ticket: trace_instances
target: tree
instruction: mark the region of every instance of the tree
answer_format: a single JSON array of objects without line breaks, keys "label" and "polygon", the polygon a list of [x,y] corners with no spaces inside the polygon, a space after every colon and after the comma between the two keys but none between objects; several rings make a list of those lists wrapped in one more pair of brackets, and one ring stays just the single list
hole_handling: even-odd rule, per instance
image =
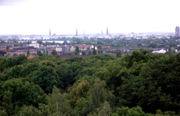
[{"label": "tree", "polygon": [[121,57],[121,51],[119,49],[116,54],[116,57]]},{"label": "tree", "polygon": [[75,53],[77,55],[79,55],[79,48],[80,47],[76,46]]},{"label": "tree", "polygon": [[63,45],[68,45],[69,43],[65,40],[64,39]]},{"label": "tree", "polygon": [[3,51],[0,51],[0,57],[2,55],[3,56],[7,53]]},{"label": "tree", "polygon": [[82,55],[86,55],[85,51],[82,51]]},{"label": "tree", "polygon": [[92,52],[93,55],[96,55],[97,53],[95,49],[95,47]]},{"label": "tree", "polygon": [[89,49],[88,55],[92,55],[92,53]]},{"label": "tree", "polygon": [[102,46],[98,46],[98,53],[99,55],[102,54]]},{"label": "tree", "polygon": [[71,97],[70,101],[73,106],[74,106],[74,105],[78,99],[82,98],[83,96],[85,98],[89,89],[90,89],[90,85],[88,81],[84,80],[81,81],[76,83],[71,87],[70,92],[70,97]]},{"label": "tree", "polygon": [[97,108],[100,107],[101,104],[106,101],[113,102],[114,96],[111,92],[106,89],[105,88],[106,84],[105,81],[101,81],[100,79],[95,79],[94,83],[91,89],[90,90],[90,97],[92,101],[92,104],[91,104],[93,108]]},{"label": "tree", "polygon": [[43,56],[42,52],[38,50],[37,53],[38,56]]},{"label": "tree", "polygon": [[111,113],[111,108],[109,103],[105,101],[101,106],[101,107],[96,109],[96,112],[88,114],[87,116],[111,116],[112,112]]},{"label": "tree", "polygon": [[113,116],[148,116],[143,112],[141,107],[137,106],[137,107],[130,108],[126,107],[118,108],[117,109],[116,113],[113,114]]},{"label": "tree", "polygon": [[52,50],[51,54],[53,55],[57,55],[57,51],[56,50]]},{"label": "tree", "polygon": [[12,115],[16,112],[13,111],[18,110],[14,108],[17,108],[22,107],[24,105],[32,105],[37,108],[39,103],[46,104],[47,102],[46,95],[42,89],[37,85],[36,85],[33,83],[31,83],[25,79],[18,78],[20,79],[11,79],[4,82],[1,87],[3,93],[2,94],[2,99],[0,99],[2,102],[1,106],[5,109],[8,115]]},{"label": "tree", "polygon": [[53,89],[52,93],[49,100],[49,105],[48,103],[50,110],[50,115],[56,115],[58,116],[71,114],[72,112],[70,105],[67,100],[65,96],[66,95],[61,94],[57,87],[54,86]]},{"label": "tree", "polygon": [[157,46],[157,44],[153,42],[152,42],[147,46],[149,47],[156,48]]},{"label": "tree", "polygon": [[4,91],[3,94],[2,102],[0,102],[0,106],[3,107],[3,111],[4,109],[3,113],[4,112],[3,114],[12,115],[13,114],[13,110],[12,97],[12,92],[8,90],[6,91]]},{"label": "tree", "polygon": [[31,55],[30,54],[30,51],[28,49],[27,51],[27,56]]},{"label": "tree", "polygon": [[25,106],[21,107],[17,114],[15,115],[24,116],[42,116],[42,112],[37,108],[31,105],[32,106]]},{"label": "tree", "polygon": [[42,40],[38,40],[37,43],[39,44],[43,44]]},{"label": "tree", "polygon": [[82,97],[80,98],[77,100],[76,99],[75,107],[75,111],[76,111],[78,115],[83,116],[87,114],[89,105],[90,105],[90,100],[87,98]]},{"label": "tree", "polygon": [[51,93],[54,85],[62,84],[59,77],[58,76],[54,68],[49,66],[41,66],[40,68],[33,72],[32,76],[31,77],[34,83],[39,85],[44,91],[46,93]]}]

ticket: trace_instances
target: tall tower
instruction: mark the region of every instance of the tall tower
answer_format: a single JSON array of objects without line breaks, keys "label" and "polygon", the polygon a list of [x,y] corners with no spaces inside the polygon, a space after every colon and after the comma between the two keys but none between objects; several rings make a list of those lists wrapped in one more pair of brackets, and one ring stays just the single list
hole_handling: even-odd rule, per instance
[{"label": "tall tower", "polygon": [[78,36],[78,29],[76,27],[76,36]]},{"label": "tall tower", "polygon": [[109,33],[108,27],[107,26],[106,35],[110,34]]},{"label": "tall tower", "polygon": [[49,27],[49,36],[51,36],[51,29]]},{"label": "tall tower", "polygon": [[175,31],[175,35],[176,37],[180,37],[180,27],[178,26],[176,26]]}]

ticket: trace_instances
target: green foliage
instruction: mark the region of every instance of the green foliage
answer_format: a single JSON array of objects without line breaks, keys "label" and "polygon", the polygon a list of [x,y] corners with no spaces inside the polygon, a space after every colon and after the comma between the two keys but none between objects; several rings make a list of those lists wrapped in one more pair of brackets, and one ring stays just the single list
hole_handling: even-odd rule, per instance
[{"label": "green foliage", "polygon": [[86,116],[111,116],[112,112],[111,113],[111,108],[109,103],[105,101],[101,106],[101,107],[96,109],[96,112],[92,113],[90,113]]},{"label": "green foliage", "polygon": [[85,51],[82,51],[82,55],[86,55]]},{"label": "green foliage", "polygon": [[57,51],[56,50],[52,50],[51,54],[53,55],[57,55]]},{"label": "green foliage", "polygon": [[46,93],[51,93],[52,91],[53,86],[56,85],[61,84],[61,83],[60,79],[59,79],[57,74],[55,70],[53,70],[55,69],[49,66],[42,66],[40,67],[35,71],[32,73],[31,77],[34,83],[39,85]]},{"label": "green foliage", "polygon": [[0,57],[2,55],[3,56],[7,53],[3,51],[0,51]]},{"label": "green foliage", "polygon": [[147,46],[149,47],[156,48],[157,46],[157,44],[152,42]]},{"label": "green foliage", "polygon": [[38,40],[37,42],[38,44],[42,44],[44,43],[40,40]]},{"label": "green foliage", "polygon": [[96,52],[95,47],[92,52],[92,55],[96,55],[97,54],[97,50]]},{"label": "green foliage", "polygon": [[[180,112],[180,69],[180,54],[162,55],[164,54],[152,54],[148,51],[144,50],[135,51],[130,55],[125,55],[119,58],[107,55],[93,55],[87,58],[79,57],[64,59],[54,58],[51,56],[40,56],[33,59],[27,59],[24,55],[12,58],[0,59],[0,115],[38,115],[47,116],[51,115],[90,116],[106,116],[133,115],[142,116],[146,115],[150,116],[152,115],[159,116],[178,115]],[[130,42],[126,43],[130,45]],[[100,48],[98,47],[98,53]]]},{"label": "green foliage", "polygon": [[44,103],[43,104],[47,103],[46,95],[42,89],[39,86],[29,82],[24,79],[19,79],[21,78],[17,79],[12,79],[8,80],[1,85],[1,91],[2,89],[1,98],[2,103],[0,105],[4,108],[8,115],[13,115],[16,107],[20,107],[24,105],[32,105],[36,107],[38,107],[39,102],[40,103]]},{"label": "green foliage", "polygon": [[79,53],[80,51],[78,46],[76,46],[75,53],[75,55],[79,55]]},{"label": "green foliage", "polygon": [[51,95],[50,96],[49,101],[49,105],[48,103],[50,110],[50,115],[54,115],[61,116],[59,115],[67,116],[71,114],[72,114],[72,110],[69,103],[68,102],[66,96],[60,93],[61,92],[57,89],[59,88],[54,87]]},{"label": "green foliage", "polygon": [[90,85],[88,81],[82,80],[82,81],[75,83],[70,89],[70,94],[69,92],[70,95],[70,99],[71,97],[70,102],[73,107],[74,105],[78,99],[85,97],[84,98],[87,96],[87,92],[89,91],[90,87]]},{"label": "green foliage", "polygon": [[31,55],[30,54],[30,51],[28,49],[27,51],[27,56]]},{"label": "green foliage", "polygon": [[92,55],[92,52],[90,51],[89,50],[88,55]]},{"label": "green foliage", "polygon": [[20,116],[43,116],[40,110],[33,106],[24,106],[20,108],[20,111],[15,115]]},{"label": "green foliage", "polygon": [[113,102],[114,95],[108,90],[105,88],[106,85],[105,81],[101,81],[100,79],[95,79],[95,81],[92,87],[89,92],[90,92],[91,103],[91,107],[94,108],[92,109],[100,107],[101,104],[106,101],[111,102]]},{"label": "green foliage", "polygon": [[130,108],[126,107],[118,108],[117,109],[116,113],[113,114],[113,116],[145,116],[147,115],[143,112],[141,107],[137,106],[137,107]]},{"label": "green foliage", "polygon": [[82,97],[80,98],[76,101],[75,107],[75,111],[76,109],[77,114],[81,116],[86,115],[87,111],[88,111],[87,108],[88,108],[90,104],[90,100],[86,98]]},{"label": "green foliage", "polygon": [[4,71],[4,69],[8,68],[21,64],[27,59],[24,55],[21,55],[14,58],[12,58],[2,59],[2,61],[0,63],[0,71]]},{"label": "green foliage", "polygon": [[43,56],[43,53],[42,52],[38,50],[37,53],[38,56]]}]

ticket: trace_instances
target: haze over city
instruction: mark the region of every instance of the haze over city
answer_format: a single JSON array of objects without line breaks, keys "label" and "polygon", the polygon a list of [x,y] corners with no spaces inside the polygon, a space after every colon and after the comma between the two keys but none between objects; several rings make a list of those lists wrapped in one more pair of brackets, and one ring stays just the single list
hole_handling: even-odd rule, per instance
[{"label": "haze over city", "polygon": [[0,0],[0,12],[1,16],[0,21],[0,35],[5,34],[48,34],[50,27],[52,33],[61,34],[75,34],[77,28],[79,33],[86,33],[84,34],[93,33],[106,33],[107,26],[110,33],[120,33],[143,32],[174,32],[175,26],[180,25],[179,5],[179,0],[65,0],[67,1],[61,0]]}]

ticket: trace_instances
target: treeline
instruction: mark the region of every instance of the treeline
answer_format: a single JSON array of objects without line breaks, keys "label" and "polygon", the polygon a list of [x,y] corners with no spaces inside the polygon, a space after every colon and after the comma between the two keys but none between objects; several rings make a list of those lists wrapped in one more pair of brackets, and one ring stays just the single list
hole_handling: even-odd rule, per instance
[{"label": "treeline", "polygon": [[13,58],[0,59],[0,116],[155,116],[163,116],[176,115],[180,114],[180,54],[168,55],[156,54],[152,54],[147,51],[142,50],[140,51],[135,51],[130,55],[126,55],[120,58],[107,55],[96,55],[88,58],[78,57],[67,59],[62,59],[45,56],[40,56],[33,59],[28,59],[23,55]]}]

